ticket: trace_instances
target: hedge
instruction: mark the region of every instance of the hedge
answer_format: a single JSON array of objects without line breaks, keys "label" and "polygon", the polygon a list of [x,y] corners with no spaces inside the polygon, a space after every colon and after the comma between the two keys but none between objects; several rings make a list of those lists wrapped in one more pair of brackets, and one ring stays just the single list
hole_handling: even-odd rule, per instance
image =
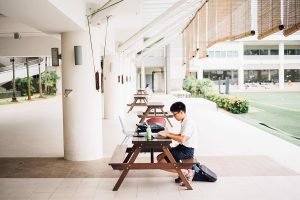
[{"label": "hedge", "polygon": [[243,113],[247,113],[249,108],[249,102],[247,99],[240,97],[215,93],[213,90],[213,83],[211,80],[207,79],[197,80],[196,78],[192,77],[187,77],[183,82],[183,89],[189,92],[194,96],[202,97],[211,101],[216,102],[217,106],[235,114]]},{"label": "hedge", "polygon": [[204,97],[209,100],[215,102],[219,108],[222,108],[226,110],[235,114],[246,113],[248,112],[249,106],[249,102],[247,99],[240,97],[229,95],[222,95],[215,93],[209,93],[211,94],[206,94]]}]

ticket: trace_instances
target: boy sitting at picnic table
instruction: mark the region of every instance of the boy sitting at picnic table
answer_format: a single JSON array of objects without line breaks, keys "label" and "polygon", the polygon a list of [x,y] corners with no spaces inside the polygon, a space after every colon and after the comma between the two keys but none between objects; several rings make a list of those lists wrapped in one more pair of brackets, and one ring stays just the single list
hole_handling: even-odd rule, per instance
[{"label": "boy sitting at picnic table", "polygon": [[[170,148],[170,152],[173,156],[177,163],[181,160],[188,159],[192,159],[194,156],[194,150],[197,145],[197,131],[196,127],[194,123],[191,119],[187,117],[186,112],[186,107],[184,103],[180,102],[176,102],[171,105],[170,110],[176,120],[181,122],[181,129],[179,134],[172,133],[168,131],[160,131],[159,134],[163,136],[171,139],[180,143],[175,147]],[[185,176],[190,183],[193,178],[195,172],[191,169],[183,169],[182,171]],[[162,153],[157,156],[158,162],[170,162],[166,155]],[[182,183],[180,177],[175,179],[175,183]],[[176,173],[176,169],[165,170],[171,172]]]}]

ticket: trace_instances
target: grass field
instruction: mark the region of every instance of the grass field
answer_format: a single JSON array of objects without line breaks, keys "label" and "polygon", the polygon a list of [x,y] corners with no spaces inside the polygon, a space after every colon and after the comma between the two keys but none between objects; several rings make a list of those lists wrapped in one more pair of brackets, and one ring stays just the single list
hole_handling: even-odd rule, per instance
[{"label": "grass field", "polygon": [[235,115],[238,118],[257,127],[267,131],[300,146],[300,92],[251,92],[247,93],[235,93],[232,95],[247,97],[250,101],[250,108],[249,112],[245,114]]}]

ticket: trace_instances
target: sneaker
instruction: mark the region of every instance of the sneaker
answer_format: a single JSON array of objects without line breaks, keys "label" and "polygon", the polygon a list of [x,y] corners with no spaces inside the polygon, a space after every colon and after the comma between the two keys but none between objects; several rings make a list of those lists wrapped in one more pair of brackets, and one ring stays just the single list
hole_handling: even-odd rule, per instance
[{"label": "sneaker", "polygon": [[186,176],[187,181],[192,182],[193,178],[195,174],[195,171],[190,169],[189,168],[188,173]]},{"label": "sneaker", "polygon": [[180,177],[179,177],[175,179],[175,183],[181,183],[182,181]]},{"label": "sneaker", "polygon": [[[191,184],[192,181],[194,176],[195,172],[194,170],[188,169],[188,172],[183,174],[185,175],[185,176],[188,182]],[[182,181],[180,185],[182,186],[186,186],[185,185]]]}]

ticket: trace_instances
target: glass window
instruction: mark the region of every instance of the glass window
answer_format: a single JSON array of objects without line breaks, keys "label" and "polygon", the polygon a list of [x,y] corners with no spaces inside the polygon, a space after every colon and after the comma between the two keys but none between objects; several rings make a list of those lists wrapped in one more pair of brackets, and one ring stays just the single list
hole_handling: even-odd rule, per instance
[{"label": "glass window", "polygon": [[259,52],[260,55],[268,55],[268,49],[260,49]]},{"label": "glass window", "polygon": [[250,50],[248,49],[244,51],[244,55],[250,55]]},{"label": "glass window", "polygon": [[210,57],[214,57],[214,51],[208,51],[208,56]]},{"label": "glass window", "polygon": [[285,55],[296,55],[296,49],[285,49],[284,52]]},{"label": "glass window", "polygon": [[270,49],[270,55],[279,55],[279,50],[277,49]]},{"label": "glass window", "polygon": [[288,70],[284,70],[285,80],[284,78],[285,82],[293,81],[291,82],[300,82],[300,69],[290,69]]},{"label": "glass window", "polygon": [[227,51],[227,57],[232,57],[232,51]]},{"label": "glass window", "polygon": [[233,57],[238,57],[238,51],[233,51]]},{"label": "glass window", "polygon": [[220,56],[222,57],[226,57],[226,51],[221,51]]},{"label": "glass window", "polygon": [[251,49],[250,51],[250,55],[259,55],[259,50],[257,49]]},{"label": "glass window", "polygon": [[220,51],[215,51],[215,57],[220,57]]}]

